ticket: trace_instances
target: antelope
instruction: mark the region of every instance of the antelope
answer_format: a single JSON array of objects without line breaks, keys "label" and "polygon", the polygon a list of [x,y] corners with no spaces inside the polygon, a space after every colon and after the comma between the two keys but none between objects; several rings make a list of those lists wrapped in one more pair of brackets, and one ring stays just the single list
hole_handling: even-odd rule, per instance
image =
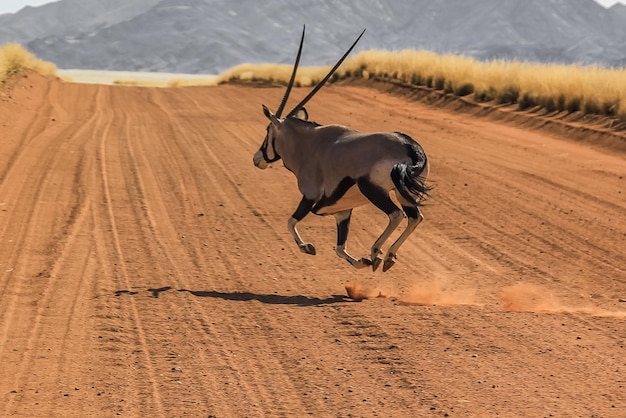
[{"label": "antelope", "polygon": [[[302,51],[305,32],[304,26],[299,47],[288,85],[276,113],[272,113],[266,106],[262,105],[264,115],[269,120],[264,141],[253,157],[254,166],[264,170],[270,164],[282,159],[284,166],[296,176],[299,190],[302,195],[299,205],[288,221],[288,228],[302,253],[316,255],[316,248],[310,243],[304,243],[295,225],[311,212],[317,215],[334,215],[337,227],[336,254],[356,268],[372,267],[375,272],[382,261],[382,247],[404,218],[408,218],[407,226],[384,256],[383,273],[394,265],[398,250],[423,219],[419,206],[432,188],[425,183],[430,169],[427,157],[421,145],[409,136],[399,132],[363,133],[342,125],[322,125],[308,120],[308,114],[304,106],[322,87],[336,71],[364,34],[364,30],[352,45],[328,73],[305,98],[282,118],[282,114],[293,86]],[[347,252],[346,245],[353,208],[372,203],[389,217],[388,225],[371,247],[370,258],[357,259]],[[390,197],[393,190],[400,207]]]}]

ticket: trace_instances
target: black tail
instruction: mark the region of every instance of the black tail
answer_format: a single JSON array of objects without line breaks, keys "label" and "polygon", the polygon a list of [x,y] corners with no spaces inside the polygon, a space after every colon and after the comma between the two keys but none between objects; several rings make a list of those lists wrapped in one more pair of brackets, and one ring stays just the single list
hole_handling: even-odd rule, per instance
[{"label": "black tail", "polygon": [[406,163],[398,163],[392,168],[391,177],[396,189],[404,199],[416,206],[417,206],[428,197],[432,187],[426,185],[426,178],[420,175],[426,166],[427,162],[425,158],[422,165],[410,165]]}]

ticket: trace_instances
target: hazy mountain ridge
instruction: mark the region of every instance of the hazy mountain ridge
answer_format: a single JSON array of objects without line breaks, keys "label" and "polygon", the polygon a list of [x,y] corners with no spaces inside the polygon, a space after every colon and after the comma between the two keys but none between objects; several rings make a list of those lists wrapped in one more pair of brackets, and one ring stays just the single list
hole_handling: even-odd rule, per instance
[{"label": "hazy mountain ridge", "polygon": [[612,13],[618,17],[620,24],[626,24],[626,4],[617,3],[611,7],[610,10]]},{"label": "hazy mountain ridge", "polygon": [[483,59],[498,58],[621,66],[626,64],[626,6],[617,5],[608,10],[591,0],[429,0],[311,0],[307,2],[292,0],[275,0],[262,6],[255,0],[133,0],[63,0],[36,8],[26,8],[15,14],[0,15],[0,43],[14,41],[22,43],[39,57],[54,62],[61,68],[72,68],[205,73],[216,73],[243,62],[292,62],[302,24],[307,23],[307,38],[302,60],[305,65],[327,65],[343,52],[363,27],[368,31],[357,49],[427,49],[442,53],[456,53]]}]

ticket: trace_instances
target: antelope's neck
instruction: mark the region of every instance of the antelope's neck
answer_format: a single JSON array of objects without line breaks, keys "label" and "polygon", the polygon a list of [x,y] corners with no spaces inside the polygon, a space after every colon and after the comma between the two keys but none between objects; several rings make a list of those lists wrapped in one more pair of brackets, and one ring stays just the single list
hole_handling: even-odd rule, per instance
[{"label": "antelope's neck", "polygon": [[312,129],[305,127],[290,127],[276,140],[276,150],[281,157],[286,167],[291,171],[297,174],[300,168],[307,166],[308,162],[315,158],[316,144],[315,136]]}]

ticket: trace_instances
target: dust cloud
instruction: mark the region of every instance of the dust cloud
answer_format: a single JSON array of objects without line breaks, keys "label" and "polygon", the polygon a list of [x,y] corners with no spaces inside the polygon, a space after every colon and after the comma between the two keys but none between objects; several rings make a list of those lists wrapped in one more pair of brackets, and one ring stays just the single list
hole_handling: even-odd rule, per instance
[{"label": "dust cloud", "polygon": [[444,306],[461,305],[476,305],[475,290],[471,289],[451,289],[438,282],[429,282],[416,285],[411,288],[397,297],[399,301],[406,304],[429,305],[440,305]]},{"label": "dust cloud", "polygon": [[394,297],[391,293],[375,287],[370,287],[366,286],[359,282],[353,282],[345,286],[348,297],[357,300],[378,298],[379,297],[383,298]]},{"label": "dust cloud", "polygon": [[392,298],[404,304],[425,305],[440,305],[444,306],[459,305],[469,305],[476,304],[475,297],[475,291],[472,289],[452,289],[445,287],[443,283],[437,282],[429,282],[417,284],[405,291],[392,291],[376,287],[368,287],[359,282],[354,282],[345,286],[348,297],[355,299]]},{"label": "dust cloud", "polygon": [[[394,291],[374,286],[369,286],[357,281],[351,283],[345,286],[348,297],[358,300],[381,298],[393,298],[402,304],[413,305],[431,305],[442,306],[465,305],[484,305],[477,301],[476,290],[469,288],[458,288],[441,280],[439,281],[421,282],[404,291]],[[521,282],[503,289],[500,295],[500,300],[503,306],[503,310],[507,312],[562,313],[586,314],[591,316],[608,317],[626,319],[626,311],[609,311],[590,304],[578,307],[568,306],[564,304],[545,287]]]},{"label": "dust cloud", "polygon": [[556,313],[566,313],[587,314],[592,316],[611,317],[621,319],[626,318],[626,311],[610,311],[590,305],[579,307],[574,307],[565,305],[558,300],[550,291],[543,287],[522,282],[506,288],[501,292],[501,298],[505,311],[512,312]]}]

